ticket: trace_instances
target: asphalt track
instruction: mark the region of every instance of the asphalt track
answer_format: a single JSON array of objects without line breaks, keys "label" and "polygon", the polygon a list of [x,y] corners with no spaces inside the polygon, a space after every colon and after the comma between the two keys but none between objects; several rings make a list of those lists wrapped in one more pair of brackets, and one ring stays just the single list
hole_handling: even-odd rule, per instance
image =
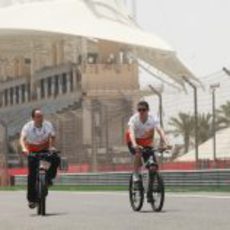
[{"label": "asphalt track", "polygon": [[230,194],[201,193],[189,194],[191,193],[178,194],[168,193],[163,212],[159,213],[152,212],[150,206],[145,203],[142,212],[134,212],[130,209],[127,193],[121,192],[50,192],[48,199],[47,210],[48,215],[44,217],[37,216],[35,210],[29,210],[26,205],[25,192],[22,191],[18,192],[0,192],[0,203],[1,207],[0,218],[0,230],[32,230],[36,229],[43,230],[73,230],[77,229],[82,230],[146,230],[151,229],[158,230],[216,230],[230,230]]}]

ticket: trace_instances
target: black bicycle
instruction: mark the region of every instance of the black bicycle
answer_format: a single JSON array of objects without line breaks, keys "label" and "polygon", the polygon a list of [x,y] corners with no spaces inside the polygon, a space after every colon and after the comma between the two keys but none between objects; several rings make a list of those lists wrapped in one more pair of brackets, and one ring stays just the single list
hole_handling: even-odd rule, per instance
[{"label": "black bicycle", "polygon": [[53,152],[35,153],[32,154],[37,158],[39,162],[39,166],[37,170],[36,183],[37,204],[37,214],[40,215],[46,215],[46,198],[48,194],[48,183],[47,172],[52,164],[49,162],[49,158],[54,154],[58,154],[60,152],[56,151],[55,152],[51,151]]},{"label": "black bicycle", "polygon": [[[161,176],[158,169],[158,165],[156,161],[155,155],[158,153],[161,153],[167,149],[163,148],[165,149],[155,149],[148,147],[149,148],[144,148],[139,151],[141,151],[143,162],[144,160],[144,165],[148,171],[147,176],[147,186],[144,186],[143,177],[140,173],[139,178],[139,180],[134,182],[133,177],[133,173],[130,177],[129,188],[129,194],[130,202],[131,206],[134,211],[140,211],[143,205],[144,201],[145,192],[146,190],[147,201],[151,206],[153,210],[153,211],[160,212],[162,209],[164,204],[165,194],[165,190],[163,178]],[[147,187],[146,189],[144,188]]]}]

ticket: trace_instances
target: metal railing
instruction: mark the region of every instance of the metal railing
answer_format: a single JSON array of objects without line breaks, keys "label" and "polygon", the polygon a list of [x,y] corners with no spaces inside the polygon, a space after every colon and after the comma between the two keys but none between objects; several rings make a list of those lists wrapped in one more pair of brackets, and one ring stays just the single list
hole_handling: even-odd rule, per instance
[{"label": "metal railing", "polygon": [[[198,170],[176,171],[165,171],[161,172],[165,182],[166,186],[179,187],[193,187],[199,186],[197,187],[208,186],[212,187],[225,186],[230,186],[230,170],[218,169],[214,170]],[[108,186],[124,186],[128,185],[129,180],[130,172],[111,172],[109,173],[92,173],[70,174],[61,174],[57,176],[55,183],[57,185],[94,185],[101,186],[99,185]],[[14,185],[24,185],[28,182],[26,176],[15,176],[14,181]]]}]

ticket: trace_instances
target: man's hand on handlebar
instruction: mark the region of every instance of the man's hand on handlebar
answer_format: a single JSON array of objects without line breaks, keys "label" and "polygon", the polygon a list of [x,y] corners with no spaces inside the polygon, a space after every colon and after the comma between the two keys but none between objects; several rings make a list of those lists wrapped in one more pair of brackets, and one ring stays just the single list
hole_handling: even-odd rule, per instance
[{"label": "man's hand on handlebar", "polygon": [[159,152],[163,152],[167,150],[172,150],[173,146],[167,144],[167,145],[160,146],[159,148]]},{"label": "man's hand on handlebar", "polygon": [[52,154],[56,155],[60,154],[60,150],[59,152],[54,146],[50,147],[49,150],[50,154]]},{"label": "man's hand on handlebar", "polygon": [[135,144],[134,148],[137,155],[141,155],[141,150],[144,148],[142,146],[136,145]]},{"label": "man's hand on handlebar", "polygon": [[52,154],[52,152],[57,152],[57,149],[53,146],[52,145],[49,149],[49,150]]},{"label": "man's hand on handlebar", "polygon": [[29,151],[26,149],[22,149],[22,155],[26,157],[29,155]]}]

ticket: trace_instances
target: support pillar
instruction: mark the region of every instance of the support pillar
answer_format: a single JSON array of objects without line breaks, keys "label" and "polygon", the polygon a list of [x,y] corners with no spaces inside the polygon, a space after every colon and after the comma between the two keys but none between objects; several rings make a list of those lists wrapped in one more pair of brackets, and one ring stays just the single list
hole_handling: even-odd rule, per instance
[{"label": "support pillar", "polygon": [[74,66],[72,70],[73,80],[73,91],[76,91],[76,88],[78,88],[77,81],[77,67]]},{"label": "support pillar", "polygon": [[16,89],[16,87],[13,87],[13,105],[15,105],[17,100]]},{"label": "support pillar", "polygon": [[52,77],[51,80],[51,93],[52,97],[55,97],[55,77]]},{"label": "support pillar", "polygon": [[59,74],[58,79],[58,95],[62,94],[61,81],[61,76]]},{"label": "support pillar", "polygon": [[48,97],[48,83],[47,79],[44,79],[44,99],[47,99]]},{"label": "support pillar", "polygon": [[71,80],[70,82],[71,74],[69,73],[68,72],[66,76],[67,76],[66,82],[67,86],[67,93],[70,93],[71,91]]},{"label": "support pillar", "polygon": [[40,100],[41,98],[41,85],[39,84],[36,89],[37,93],[37,100]]}]

